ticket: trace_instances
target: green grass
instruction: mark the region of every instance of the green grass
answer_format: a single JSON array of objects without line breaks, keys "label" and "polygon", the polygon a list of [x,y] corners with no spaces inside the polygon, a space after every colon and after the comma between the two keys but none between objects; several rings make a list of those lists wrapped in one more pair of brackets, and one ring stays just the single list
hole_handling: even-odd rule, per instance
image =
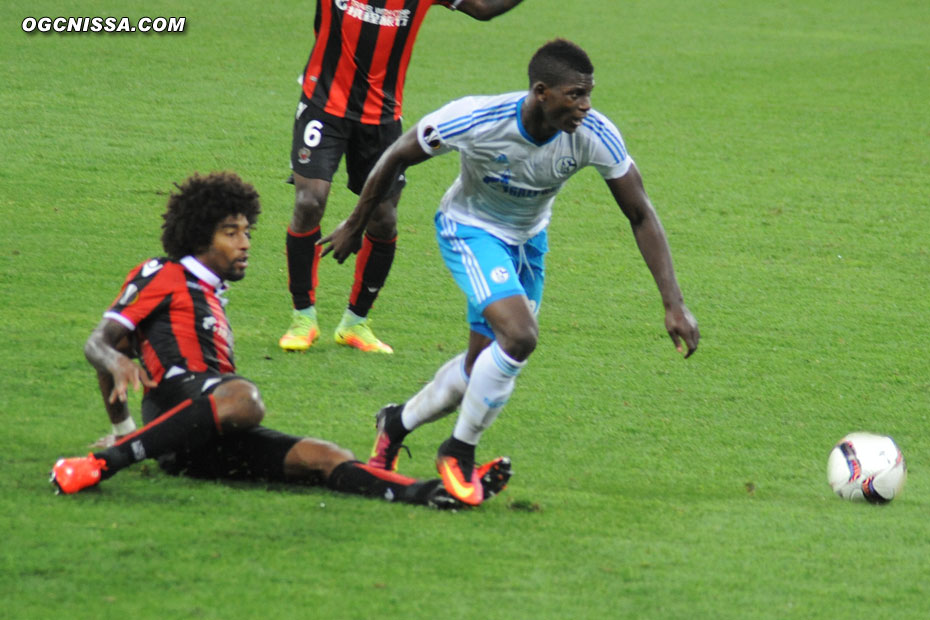
[{"label": "green grass", "polygon": [[[264,206],[248,276],[230,294],[240,372],[261,386],[272,427],[332,439],[364,456],[372,439],[371,416],[382,404],[409,396],[464,344],[463,299],[441,266],[430,217],[458,165],[452,155],[413,169],[401,206],[399,254],[374,314],[376,331],[398,351],[392,358],[363,356],[324,340],[307,355],[284,355],[275,347],[289,313],[282,239],[294,196],[284,182],[298,76],[310,47],[313,4],[227,2],[208,9],[167,1],[96,9],[77,2],[13,2],[0,6],[0,216],[0,417],[0,591],[5,617],[350,618],[744,618],[925,617],[930,569],[928,460],[930,235],[930,9],[925,2],[641,2],[528,0],[510,14],[484,24],[436,8],[426,19],[408,76],[406,124],[455,96],[522,89],[528,57],[546,39],[565,35],[586,47],[596,66],[595,106],[619,125],[666,227],[686,300],[700,321],[704,340],[693,359],[680,360],[663,331],[660,301],[626,224],[595,172],[585,170],[556,201],[539,345],[502,416],[481,442],[480,455],[511,454],[517,472],[507,493],[477,510],[448,514],[306,489],[208,483],[167,477],[152,466],[135,466],[90,492],[55,498],[44,480],[55,457],[79,453],[108,427],[81,345],[132,264],[160,252],[157,227],[170,184],[197,170],[233,169],[258,187]],[[908,458],[910,477],[903,497],[884,507],[848,504],[833,497],[823,478],[827,452],[840,436],[859,428],[892,434]],[[26,15],[186,15],[184,35],[25,35],[18,26]],[[323,263],[318,307],[326,333],[334,326],[346,300],[352,268]],[[417,430],[401,469],[411,475],[432,476],[431,457],[452,419]],[[323,225],[331,229],[354,205],[340,174]]]}]

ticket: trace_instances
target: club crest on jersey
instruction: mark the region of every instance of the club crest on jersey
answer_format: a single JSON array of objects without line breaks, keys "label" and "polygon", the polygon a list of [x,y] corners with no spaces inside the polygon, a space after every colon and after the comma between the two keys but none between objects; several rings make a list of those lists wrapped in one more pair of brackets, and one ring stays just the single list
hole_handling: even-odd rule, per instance
[{"label": "club crest on jersey", "polygon": [[496,267],[491,271],[490,276],[493,281],[498,284],[502,284],[508,280],[510,275],[508,270],[504,267]]},{"label": "club crest on jersey", "polygon": [[303,147],[298,150],[297,156],[299,164],[305,165],[309,163],[311,158],[311,149]]},{"label": "club crest on jersey", "polygon": [[556,171],[561,175],[568,175],[574,172],[577,168],[577,161],[572,156],[565,156],[556,161]]},{"label": "club crest on jersey", "polygon": [[422,132],[423,141],[431,148],[435,151],[441,147],[441,138],[437,129],[432,126],[426,126]]}]

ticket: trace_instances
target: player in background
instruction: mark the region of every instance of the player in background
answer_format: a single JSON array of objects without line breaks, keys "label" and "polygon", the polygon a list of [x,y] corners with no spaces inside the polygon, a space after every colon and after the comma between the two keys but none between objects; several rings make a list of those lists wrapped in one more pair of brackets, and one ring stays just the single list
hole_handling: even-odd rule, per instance
[{"label": "player in background", "polygon": [[[257,386],[235,373],[232,332],[225,313],[227,282],[242,280],[248,265],[251,231],[261,210],[255,189],[232,173],[214,173],[205,177],[193,175],[169,198],[163,226],[162,243],[168,258],[150,258],[129,272],[119,295],[84,345],[86,357],[96,370],[103,400],[118,439],[107,448],[83,457],[60,459],[53,467],[51,480],[63,493],[74,493],[110,477],[131,464],[152,457],[168,472],[202,478],[254,479],[326,485],[333,490],[446,508],[460,505],[445,492],[439,479],[420,481],[372,467],[355,460],[351,452],[328,441],[291,435],[260,426],[266,410]],[[126,402],[129,387],[146,387],[140,414],[145,425],[137,431]],[[488,466],[489,481],[499,489],[505,485],[510,472],[508,459],[497,459]],[[138,356],[142,365],[135,363],[129,356]]]},{"label": "player in background", "polygon": [[[320,334],[315,307],[321,224],[335,171],[345,155],[349,189],[357,195],[373,165],[388,146],[400,136],[404,79],[417,33],[428,11],[435,3],[485,21],[512,9],[522,0],[317,0],[314,28],[315,40],[302,79],[302,92],[295,117],[291,155],[292,181],[295,187],[295,203],[286,238],[289,287],[294,308],[290,326],[278,342],[282,350],[301,351],[308,349]],[[392,348],[375,337],[366,318],[387,277],[394,258],[397,237],[396,206],[405,180],[397,176],[371,216],[357,259],[348,305],[334,334],[335,342],[369,352],[392,353]]]},{"label": "player in background", "polygon": [[443,365],[428,385],[402,405],[388,405],[377,414],[377,439],[368,465],[394,472],[401,442],[411,430],[461,408],[452,435],[438,448],[437,467],[450,494],[468,504],[478,504],[486,494],[474,465],[476,445],[511,396],[516,379],[538,342],[537,315],[542,297],[547,234],[553,200],[564,182],[582,167],[593,166],[605,180],[611,195],[630,223],[638,248],[656,283],[665,309],[665,326],[679,352],[687,345],[686,358],[696,350],[700,336],[696,321],[683,302],[664,230],[643,186],[642,179],[615,125],[591,106],[594,67],[586,53],[574,43],[559,39],[543,45],[529,62],[529,91],[462,98],[428,115],[387,150],[370,174],[353,213],[322,241],[324,255],[330,252],[340,262],[359,249],[365,226],[398,177],[408,167],[453,150],[460,152],[460,173],[442,199],[435,220],[441,254],[455,281],[466,294],[470,336],[466,350]]}]

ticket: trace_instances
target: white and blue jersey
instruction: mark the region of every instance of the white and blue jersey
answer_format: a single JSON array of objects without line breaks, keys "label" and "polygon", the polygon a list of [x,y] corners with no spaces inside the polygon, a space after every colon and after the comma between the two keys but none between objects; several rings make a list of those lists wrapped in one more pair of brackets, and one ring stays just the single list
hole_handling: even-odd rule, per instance
[{"label": "white and blue jersey", "polygon": [[442,198],[439,209],[447,217],[460,223],[484,229],[510,244],[520,245],[544,229],[549,223],[554,198],[567,179],[585,166],[594,166],[605,180],[623,176],[632,164],[620,133],[609,119],[592,109],[577,130],[571,134],[560,131],[543,143],[536,142],[524,129],[521,118],[521,107],[527,92],[522,91],[495,96],[471,96],[454,101],[420,119],[417,129],[419,142],[426,153],[436,155],[454,150],[460,152],[461,168],[458,177]]},{"label": "white and blue jersey", "polygon": [[454,150],[460,153],[461,167],[458,177],[442,198],[436,217],[437,238],[445,264],[468,299],[468,320],[472,329],[494,339],[494,333],[482,315],[485,308],[496,300],[515,295],[524,295],[534,313],[539,313],[545,276],[544,257],[548,250],[547,229],[555,196],[568,178],[585,166],[594,166],[605,180],[623,176],[633,164],[618,130],[607,118],[592,109],[574,134],[559,132],[543,143],[536,142],[522,126],[521,109],[526,91],[495,96],[476,96],[459,99],[424,117],[417,125],[418,141],[425,152],[433,156]]}]

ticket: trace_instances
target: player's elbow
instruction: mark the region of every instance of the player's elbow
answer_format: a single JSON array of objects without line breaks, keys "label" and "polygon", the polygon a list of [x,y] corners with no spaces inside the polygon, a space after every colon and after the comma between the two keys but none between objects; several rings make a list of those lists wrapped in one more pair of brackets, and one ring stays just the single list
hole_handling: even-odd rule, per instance
[{"label": "player's elbow", "polygon": [[507,11],[511,7],[501,7],[483,0],[472,3],[467,12],[473,18],[480,21],[488,21],[501,14]]},{"label": "player's elbow", "polygon": [[86,359],[90,364],[99,369],[104,367],[103,351],[107,348],[107,344],[103,338],[101,330],[95,329],[85,342],[83,350]]}]

